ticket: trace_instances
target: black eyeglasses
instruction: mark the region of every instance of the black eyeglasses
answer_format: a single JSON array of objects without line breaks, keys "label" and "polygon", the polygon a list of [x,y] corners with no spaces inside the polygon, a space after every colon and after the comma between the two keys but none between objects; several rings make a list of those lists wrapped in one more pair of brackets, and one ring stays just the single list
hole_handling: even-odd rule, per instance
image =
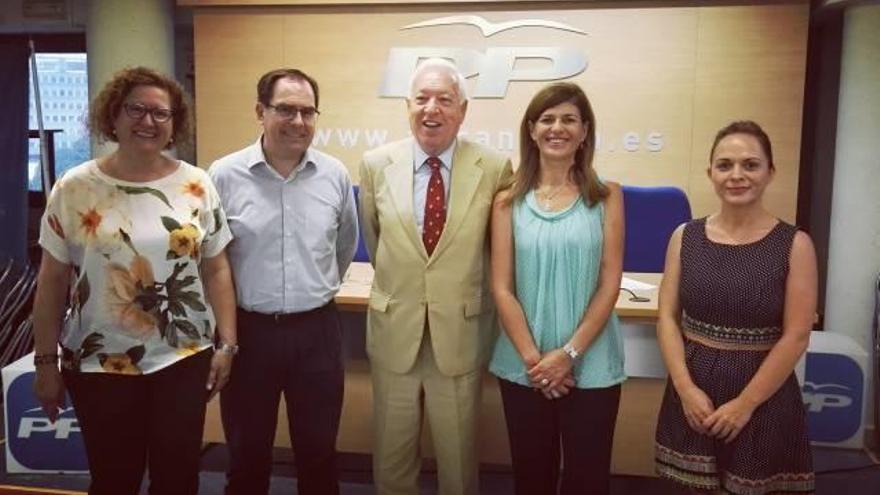
[{"label": "black eyeglasses", "polygon": [[134,120],[138,121],[144,118],[149,113],[155,122],[162,123],[169,121],[174,116],[174,111],[170,109],[154,107],[152,108],[146,106],[140,103],[124,103],[123,107],[127,115]]},{"label": "black eyeglasses", "polygon": [[308,123],[313,122],[320,113],[315,107],[299,107],[290,105],[282,104],[277,105],[267,104],[266,107],[272,110],[280,117],[284,119],[295,119],[297,115],[300,115],[303,121]]}]

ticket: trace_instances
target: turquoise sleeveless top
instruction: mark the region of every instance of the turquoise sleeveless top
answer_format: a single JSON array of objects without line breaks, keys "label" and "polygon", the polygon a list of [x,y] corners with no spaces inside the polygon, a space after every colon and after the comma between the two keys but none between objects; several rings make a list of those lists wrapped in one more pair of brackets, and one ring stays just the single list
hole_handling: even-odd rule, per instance
[{"label": "turquoise sleeveless top", "polygon": [[[589,208],[579,196],[567,209],[550,212],[542,211],[537,203],[531,190],[524,198],[513,205],[512,227],[514,240],[516,294],[524,312],[533,338],[541,353],[562,347],[573,335],[597,286],[603,247],[604,206],[601,202]],[[612,312],[603,329],[572,369],[577,388],[605,388],[625,381],[623,343],[616,314]],[[500,378],[530,387],[523,360],[503,330],[496,344],[489,368],[490,372]]]}]

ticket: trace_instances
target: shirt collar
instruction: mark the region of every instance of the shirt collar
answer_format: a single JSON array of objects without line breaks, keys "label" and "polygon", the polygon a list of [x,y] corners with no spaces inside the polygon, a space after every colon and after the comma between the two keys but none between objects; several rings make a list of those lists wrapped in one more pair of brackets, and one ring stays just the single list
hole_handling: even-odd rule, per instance
[{"label": "shirt collar", "polygon": [[[247,162],[248,168],[251,169],[259,165],[264,165],[268,167],[269,165],[262,147],[262,141],[263,135],[261,134],[256,141],[250,148]],[[317,162],[316,161],[311,147],[308,147],[301,161],[294,170],[294,173],[303,169],[308,165],[316,166]]]},{"label": "shirt collar", "polygon": [[[413,140],[414,155],[413,153],[414,161],[414,171],[418,171],[425,163],[426,160],[431,156],[424,152],[415,140]],[[455,139],[452,144],[445,150],[437,156],[441,161],[443,167],[450,171],[451,171],[452,163],[454,152],[457,142]]]}]

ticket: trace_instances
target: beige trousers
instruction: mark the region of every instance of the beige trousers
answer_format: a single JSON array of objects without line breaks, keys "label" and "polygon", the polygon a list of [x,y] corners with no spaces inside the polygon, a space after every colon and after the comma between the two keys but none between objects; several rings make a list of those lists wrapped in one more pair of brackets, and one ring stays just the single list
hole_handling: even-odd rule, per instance
[{"label": "beige trousers", "polygon": [[378,495],[415,495],[419,494],[418,481],[421,464],[420,436],[424,419],[429,426],[437,462],[439,489],[439,495],[478,495],[478,463],[476,439],[476,430],[481,388],[481,370],[453,377],[443,375],[437,367],[427,329],[414,367],[408,373],[400,374],[373,367],[371,372],[374,398],[374,436],[373,459],[374,481]]}]

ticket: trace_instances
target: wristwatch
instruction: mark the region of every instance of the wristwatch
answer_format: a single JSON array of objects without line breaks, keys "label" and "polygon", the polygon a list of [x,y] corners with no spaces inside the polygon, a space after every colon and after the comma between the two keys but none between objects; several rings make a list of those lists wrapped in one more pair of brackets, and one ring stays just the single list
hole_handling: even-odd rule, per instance
[{"label": "wristwatch", "polygon": [[228,354],[232,356],[238,353],[239,349],[239,344],[230,344],[222,342],[215,343],[214,349],[216,352],[220,352]]},{"label": "wristwatch", "polygon": [[574,347],[571,343],[566,343],[562,349],[569,357],[572,361],[576,361],[579,358],[580,354]]}]

